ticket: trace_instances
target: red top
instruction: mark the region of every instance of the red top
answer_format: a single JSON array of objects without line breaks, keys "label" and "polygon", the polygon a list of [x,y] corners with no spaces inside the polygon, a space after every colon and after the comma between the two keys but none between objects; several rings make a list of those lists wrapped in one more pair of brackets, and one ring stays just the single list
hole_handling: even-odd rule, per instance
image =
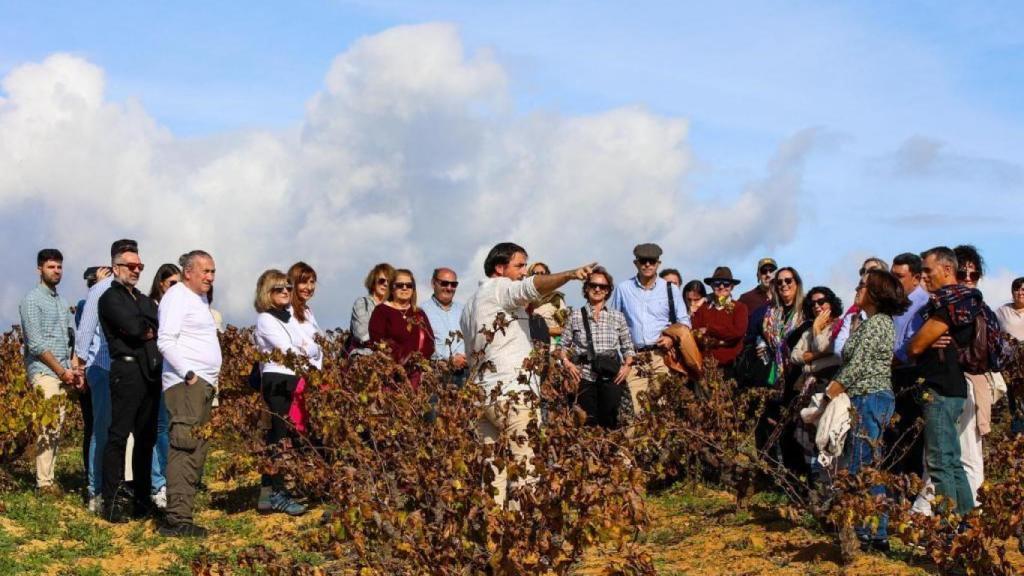
[{"label": "red top", "polygon": [[748,324],[748,309],[742,302],[732,301],[732,311],[727,308],[718,309],[710,302],[706,303],[692,315],[691,321],[694,331],[704,327],[706,331],[702,348],[707,351],[722,365],[731,364],[741,351]]},{"label": "red top", "polygon": [[404,363],[413,352],[418,352],[428,359],[432,356],[435,348],[433,332],[426,314],[419,307],[414,314],[411,309],[399,310],[383,303],[374,308],[369,323],[370,344],[374,345],[383,342],[390,346],[392,355],[397,362]]}]

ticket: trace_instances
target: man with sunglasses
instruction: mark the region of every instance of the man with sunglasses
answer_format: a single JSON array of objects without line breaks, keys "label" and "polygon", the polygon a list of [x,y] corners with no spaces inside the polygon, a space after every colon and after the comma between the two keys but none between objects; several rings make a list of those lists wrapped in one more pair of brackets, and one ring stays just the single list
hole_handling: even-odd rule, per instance
[{"label": "man with sunglasses", "polygon": [[778,266],[776,262],[773,258],[765,257],[758,260],[756,271],[758,282],[752,289],[746,292],[739,297],[738,302],[742,303],[746,307],[748,314],[748,323],[755,311],[759,310],[770,302],[771,298],[771,288]]},{"label": "man with sunglasses", "polygon": [[[110,391],[110,358],[107,340],[100,323],[98,306],[100,297],[107,292],[115,279],[114,270],[109,267],[97,268],[97,281],[90,287],[81,312],[76,334],[75,354],[85,369],[85,376],[92,402],[92,438],[90,442],[90,455],[88,468],[87,505],[89,512],[100,513],[102,499],[103,461],[111,418]],[[112,259],[129,247],[137,248],[134,239],[118,239],[111,244],[110,253]]]},{"label": "man with sunglasses", "polygon": [[210,254],[201,250],[193,250],[180,258],[183,280],[169,289],[164,295],[159,307],[159,330],[157,343],[164,360],[161,380],[168,417],[169,450],[166,474],[167,484],[166,524],[159,529],[160,535],[204,537],[207,531],[193,523],[194,497],[202,476],[206,453],[206,441],[192,432],[209,420],[222,359],[215,320],[208,299],[213,287],[216,271],[214,260]]},{"label": "man with sunglasses", "polygon": [[433,330],[435,343],[434,360],[451,363],[451,369],[454,382],[457,386],[462,386],[467,376],[467,364],[464,341],[453,334],[461,329],[459,325],[464,305],[453,300],[459,284],[455,271],[449,268],[443,267],[434,270],[432,277],[433,296],[419,306],[427,316]]},{"label": "man with sunglasses", "polygon": [[[150,500],[152,455],[156,439],[156,425],[159,402],[159,377],[162,358],[156,344],[158,320],[156,303],[136,287],[144,267],[135,242],[123,242],[116,245],[112,255],[112,270],[115,278],[109,289],[100,296],[98,303],[99,319],[108,344],[110,359],[110,424],[103,457],[102,516],[110,522],[126,522],[131,517],[144,517],[153,513],[153,506]],[[124,474],[126,445],[129,434],[135,436],[132,457],[133,490],[129,496]]]},{"label": "man with sunglasses", "polygon": [[635,349],[639,353],[648,353],[649,365],[643,376],[636,370],[631,371],[627,381],[635,412],[639,413],[638,394],[649,390],[651,378],[670,374],[664,360],[665,353],[673,346],[673,340],[662,332],[674,323],[691,327],[690,319],[679,287],[668,283],[657,275],[662,250],[657,244],[645,243],[636,246],[633,252],[637,275],[619,283],[614,292],[611,307],[624,314]]}]

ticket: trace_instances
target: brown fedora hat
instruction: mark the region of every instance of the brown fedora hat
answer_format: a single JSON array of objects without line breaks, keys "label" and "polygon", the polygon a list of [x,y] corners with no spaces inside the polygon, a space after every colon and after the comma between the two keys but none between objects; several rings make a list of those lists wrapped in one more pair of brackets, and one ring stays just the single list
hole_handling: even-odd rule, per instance
[{"label": "brown fedora hat", "polygon": [[712,276],[704,279],[704,283],[709,285],[715,281],[729,281],[734,286],[740,284],[740,280],[734,278],[730,268],[725,266],[721,266],[716,268]]}]

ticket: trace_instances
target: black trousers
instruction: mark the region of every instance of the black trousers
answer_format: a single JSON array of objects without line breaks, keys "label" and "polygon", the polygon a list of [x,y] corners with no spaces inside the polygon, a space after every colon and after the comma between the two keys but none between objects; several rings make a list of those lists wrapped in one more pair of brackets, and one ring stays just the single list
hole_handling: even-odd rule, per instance
[{"label": "black trousers", "polygon": [[611,379],[599,378],[595,381],[581,381],[576,402],[587,414],[587,425],[591,426],[598,425],[608,429],[615,429],[618,425],[618,411],[622,393],[622,386],[614,383]]},{"label": "black trousers", "polygon": [[[272,414],[270,428],[267,433],[265,443],[275,455],[279,449],[278,443],[285,438],[293,437],[293,428],[288,419],[288,415],[294,392],[298,382],[298,376],[273,373],[264,373],[262,377],[262,393],[264,400]],[[261,481],[262,487],[271,487],[276,491],[284,490],[284,479],[282,474],[269,475],[263,474]]]},{"label": "black trousers", "polygon": [[88,388],[77,393],[78,401],[82,415],[83,421],[82,457],[83,463],[83,469],[88,483],[88,477],[90,469],[89,461],[90,457],[90,446],[93,434],[93,414],[91,392]]},{"label": "black trousers", "polygon": [[897,422],[883,432],[884,444],[889,450],[894,450],[890,466],[893,472],[905,474],[912,473],[922,477],[924,470],[924,438],[923,427],[915,432],[915,423],[925,417],[919,397],[923,390],[921,385],[916,383],[919,372],[915,367],[899,367],[892,370],[892,385],[895,396],[894,412],[899,418]]},{"label": "black trousers", "polygon": [[146,379],[139,363],[112,359],[110,373],[111,421],[103,458],[103,471],[102,494],[106,506],[114,505],[114,498],[124,481],[125,454],[128,435],[134,435],[134,447],[132,457],[134,493],[136,503],[148,506],[151,489],[152,454],[156,439],[156,431],[161,384],[158,378]]}]

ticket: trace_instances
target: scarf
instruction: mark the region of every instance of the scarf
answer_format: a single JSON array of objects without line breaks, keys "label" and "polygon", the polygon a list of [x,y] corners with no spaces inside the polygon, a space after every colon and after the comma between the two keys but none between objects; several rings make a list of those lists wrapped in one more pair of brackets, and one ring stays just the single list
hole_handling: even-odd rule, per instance
[{"label": "scarf", "polygon": [[791,307],[788,311],[782,306],[772,305],[764,319],[763,328],[764,339],[773,353],[774,360],[768,380],[770,386],[774,385],[784,370],[790,352],[786,343],[786,337],[799,326],[799,314],[797,314],[796,306]]},{"label": "scarf", "polygon": [[1002,336],[997,316],[984,302],[980,291],[960,284],[955,284],[940,288],[931,294],[929,302],[920,312],[925,321],[940,310],[946,310],[952,326],[959,327],[973,325],[978,314],[983,314],[987,327],[986,334],[989,359],[989,366],[992,371],[997,371],[1009,353],[1007,344]]}]

